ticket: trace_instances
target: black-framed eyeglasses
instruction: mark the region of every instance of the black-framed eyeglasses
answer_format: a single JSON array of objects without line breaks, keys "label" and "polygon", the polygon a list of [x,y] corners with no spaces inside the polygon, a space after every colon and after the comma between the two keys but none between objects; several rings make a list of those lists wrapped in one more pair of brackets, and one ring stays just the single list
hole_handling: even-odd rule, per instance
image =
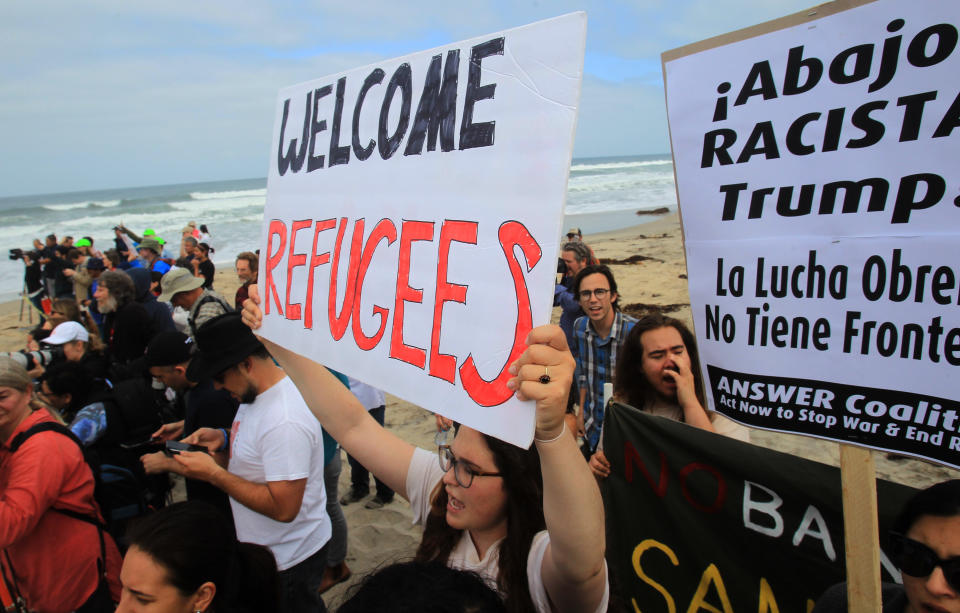
[{"label": "black-framed eyeglasses", "polygon": [[584,289],[579,292],[579,296],[581,300],[589,300],[593,294],[595,296],[599,299],[601,299],[609,293],[611,289],[605,288],[597,288],[593,290]]},{"label": "black-framed eyeglasses", "polygon": [[498,477],[503,476],[498,472],[485,472],[472,468],[462,460],[458,460],[454,455],[450,447],[446,445],[440,445],[438,449],[438,456],[441,469],[446,472],[453,468],[455,480],[462,488],[469,488],[472,484],[474,477],[494,476]]},{"label": "black-framed eyeglasses", "polygon": [[893,547],[893,559],[899,565],[901,572],[912,577],[925,578],[929,576],[937,566],[941,567],[946,581],[954,591],[960,592],[960,557],[953,557],[945,560],[940,558],[931,548],[924,544],[897,533],[891,533],[891,539]]}]

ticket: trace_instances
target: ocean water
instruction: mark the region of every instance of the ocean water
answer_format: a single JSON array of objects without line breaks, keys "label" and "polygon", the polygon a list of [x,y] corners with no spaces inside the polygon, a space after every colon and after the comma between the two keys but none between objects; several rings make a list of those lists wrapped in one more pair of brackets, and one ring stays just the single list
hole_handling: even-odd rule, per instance
[{"label": "ocean water", "polygon": [[[232,266],[236,253],[257,249],[266,193],[266,179],[262,178],[0,198],[0,247],[5,251],[12,248],[30,249],[32,238],[43,239],[46,235],[92,237],[97,248],[104,250],[113,246],[113,227],[121,223],[140,235],[148,227],[171,242],[174,250],[178,249],[181,229],[191,220],[208,226],[215,252],[211,257],[217,266]],[[654,219],[632,215],[635,211],[665,207],[676,210],[676,200],[672,162],[668,154],[623,157],[575,158],[571,166],[564,228],[579,227],[586,233],[605,231]],[[14,299],[23,287],[23,264],[4,257],[0,262],[0,301]]]}]

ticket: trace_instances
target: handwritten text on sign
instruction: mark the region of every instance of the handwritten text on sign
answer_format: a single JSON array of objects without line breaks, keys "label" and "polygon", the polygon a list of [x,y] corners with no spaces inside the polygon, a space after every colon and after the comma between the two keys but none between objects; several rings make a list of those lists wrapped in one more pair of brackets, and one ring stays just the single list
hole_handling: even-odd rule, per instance
[{"label": "handwritten text on sign", "polygon": [[263,332],[268,338],[391,393],[507,441],[528,445],[533,433],[533,407],[515,399],[506,387],[508,366],[523,351],[530,328],[549,321],[555,265],[582,69],[585,15],[578,13],[381,63],[284,89],[277,102],[263,235],[260,277],[265,316]]}]

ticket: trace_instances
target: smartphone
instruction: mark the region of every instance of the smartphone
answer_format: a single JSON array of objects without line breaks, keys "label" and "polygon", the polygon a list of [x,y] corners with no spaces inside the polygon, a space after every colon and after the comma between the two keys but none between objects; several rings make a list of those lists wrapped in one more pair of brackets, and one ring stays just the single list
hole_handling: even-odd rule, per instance
[{"label": "smartphone", "polygon": [[208,453],[208,449],[204,446],[184,443],[180,441],[167,441],[165,444],[165,448],[164,453],[170,456],[180,453],[182,451],[196,451]]}]

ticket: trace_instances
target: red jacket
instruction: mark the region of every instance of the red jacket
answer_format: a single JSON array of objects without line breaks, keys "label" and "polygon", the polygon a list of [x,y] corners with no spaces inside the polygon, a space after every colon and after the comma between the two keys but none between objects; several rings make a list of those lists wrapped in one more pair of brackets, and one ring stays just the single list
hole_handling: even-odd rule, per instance
[{"label": "red jacket", "polygon": [[[0,548],[6,552],[0,558],[6,577],[11,575],[7,553],[21,592],[31,610],[55,613],[72,611],[84,603],[93,593],[99,582],[97,562],[101,552],[98,531],[95,525],[49,510],[53,506],[100,517],[93,498],[94,482],[92,474],[75,442],[57,432],[40,432],[27,439],[14,455],[8,447],[16,435],[38,423],[54,420],[46,410],[38,410],[29,415],[16,429],[10,439],[0,443]],[[119,573],[121,558],[110,534],[104,533],[107,557],[108,580],[115,600],[120,600]]]}]

